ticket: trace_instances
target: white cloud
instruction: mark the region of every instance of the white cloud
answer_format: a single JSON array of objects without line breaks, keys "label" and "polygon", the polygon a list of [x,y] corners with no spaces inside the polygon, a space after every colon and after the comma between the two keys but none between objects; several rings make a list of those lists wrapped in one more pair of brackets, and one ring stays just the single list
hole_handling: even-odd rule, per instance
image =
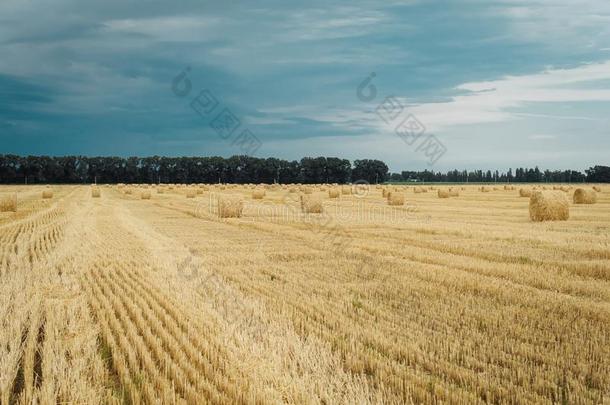
[{"label": "white cloud", "polygon": [[[408,109],[414,114],[432,131],[438,131],[455,125],[476,124],[514,120],[527,113],[516,111],[520,108],[528,107],[535,103],[580,102],[610,102],[610,88],[592,89],[584,85],[594,81],[610,79],[610,61],[598,64],[589,64],[570,69],[550,69],[537,74],[518,76],[509,76],[493,81],[475,82],[465,83],[456,87],[456,90],[465,91],[466,94],[453,97],[449,102],[437,103],[411,104]],[[571,119],[592,119],[589,117],[563,116],[559,114],[554,114],[548,118]]]}]

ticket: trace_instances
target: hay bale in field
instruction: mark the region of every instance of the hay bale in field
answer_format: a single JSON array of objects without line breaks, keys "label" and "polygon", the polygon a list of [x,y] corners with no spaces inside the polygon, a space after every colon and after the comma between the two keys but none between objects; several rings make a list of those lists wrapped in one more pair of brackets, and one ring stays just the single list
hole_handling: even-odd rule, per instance
[{"label": "hay bale in field", "polygon": [[452,197],[459,197],[460,193],[459,190],[455,189],[449,189],[449,196]]},{"label": "hay bale in field", "polygon": [[43,190],[42,194],[42,198],[45,199],[49,199],[53,198],[53,191],[49,189],[45,189],[47,190]]},{"label": "hay bale in field", "polygon": [[418,194],[423,192],[423,189],[420,187],[415,187],[414,189],[414,193]]},{"label": "hay bale in field", "polygon": [[562,186],[561,188],[560,186],[560,190],[565,192],[569,192],[570,190],[570,188],[566,186]]},{"label": "hay bale in field", "polygon": [[131,195],[132,193],[132,189],[130,188],[125,188],[124,193],[128,195]]},{"label": "hay bale in field", "polygon": [[340,190],[337,188],[332,188],[328,190],[329,198],[339,198],[341,194]]},{"label": "hay bale in field", "polygon": [[265,197],[266,193],[265,189],[254,189],[252,193],[252,199],[262,199]]},{"label": "hay bale in field", "polygon": [[385,188],[382,188],[382,196],[383,198],[387,198],[389,190]]},{"label": "hay bale in field", "polygon": [[17,210],[17,195],[15,194],[10,194],[12,195],[7,195],[0,198],[0,212],[16,212]]},{"label": "hay bale in field", "polygon": [[483,185],[480,189],[481,192],[489,192],[491,191],[488,187],[484,186]]},{"label": "hay bale in field", "polygon": [[321,199],[312,195],[301,195],[300,198],[301,208],[302,212],[307,213],[323,213],[323,205]]},{"label": "hay bale in field", "polygon": [[141,192],[140,197],[143,200],[149,200],[151,197],[151,192],[147,190],[145,190]]},{"label": "hay bale in field", "polygon": [[569,200],[563,192],[555,191],[534,191],[530,198],[529,207],[530,219],[535,222],[547,221],[568,220],[569,218]]},{"label": "hay bale in field", "polygon": [[195,191],[197,195],[203,194],[203,190],[200,188],[196,188]]},{"label": "hay bale in field", "polygon": [[437,195],[438,193],[438,198],[449,198],[450,196],[450,192],[446,190],[438,190]]},{"label": "hay bale in field", "polygon": [[101,194],[100,189],[97,187],[92,187],[91,190],[91,194],[92,198],[100,198]]},{"label": "hay bale in field", "polygon": [[156,189],[157,193],[160,194],[164,194],[165,191],[164,188],[160,187]]},{"label": "hay bale in field", "polygon": [[196,194],[196,191],[192,189],[187,189],[186,192],[186,198],[195,198]]},{"label": "hay bale in field", "polygon": [[310,195],[314,192],[313,191],[312,189],[308,187],[304,187],[302,191],[303,191],[304,194]]},{"label": "hay bale in field", "polygon": [[352,190],[350,186],[342,186],[341,191],[342,194],[345,195],[350,195],[352,194]]},{"label": "hay bale in field", "polygon": [[296,193],[298,191],[296,187],[290,187],[289,189],[289,193]]},{"label": "hay bale in field", "polygon": [[388,205],[395,206],[404,205],[405,203],[405,195],[402,193],[394,191],[388,196],[387,201]]},{"label": "hay bale in field", "polygon": [[600,187],[596,186],[591,187],[597,192],[601,192],[602,191]]},{"label": "hay bale in field", "polygon": [[218,197],[218,214],[219,218],[238,218],[242,216],[243,210],[243,203],[241,198],[235,197]]},{"label": "hay bale in field", "polygon": [[531,197],[532,193],[532,191],[528,189],[521,188],[519,191],[520,198],[521,197]]},{"label": "hay bale in field", "polygon": [[588,190],[581,188],[575,190],[573,196],[573,200],[574,204],[595,204],[597,201],[597,194],[595,190]]}]

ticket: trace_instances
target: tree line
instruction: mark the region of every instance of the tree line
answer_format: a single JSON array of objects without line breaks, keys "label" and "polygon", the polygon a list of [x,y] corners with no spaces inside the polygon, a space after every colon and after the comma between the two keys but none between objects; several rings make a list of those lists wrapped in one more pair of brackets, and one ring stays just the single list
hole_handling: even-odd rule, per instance
[{"label": "tree line", "polygon": [[583,173],[575,170],[553,171],[536,168],[520,168],[503,172],[486,170],[435,172],[427,170],[421,171],[404,171],[400,173],[389,173],[388,166],[380,160],[369,159],[355,160],[352,164],[349,160],[332,157],[306,157],[297,162],[273,158],[258,158],[246,156],[215,157],[106,157],[64,156],[60,157],[0,155],[0,184],[95,183],[299,183],[343,183],[363,181],[373,184],[389,181],[426,182],[559,182],[563,183],[594,182],[610,182],[610,166],[595,166]]},{"label": "tree line", "polygon": [[472,170],[474,171],[461,170],[463,171],[455,170],[444,173],[425,170],[423,171],[403,171],[400,173],[390,173],[390,181],[457,182],[463,183],[470,182],[486,182],[491,183],[495,182],[514,183],[536,183],[540,182],[559,183],[579,183],[586,182],[601,183],[610,182],[610,167],[606,166],[595,166],[588,169],[584,173],[574,170],[541,170],[537,167],[533,168],[518,168],[513,172],[512,168],[506,172],[494,171]]},{"label": "tree line", "polygon": [[35,156],[0,155],[0,184],[93,183],[261,183],[346,183],[357,180],[362,180],[373,183],[386,181],[388,174],[388,166],[379,160],[368,159],[356,160],[352,164],[349,160],[332,157],[306,157],[298,161],[290,161],[274,158],[258,158],[246,156],[218,157],[162,157],[158,156],[146,157],[105,157],[65,156],[61,157]]}]

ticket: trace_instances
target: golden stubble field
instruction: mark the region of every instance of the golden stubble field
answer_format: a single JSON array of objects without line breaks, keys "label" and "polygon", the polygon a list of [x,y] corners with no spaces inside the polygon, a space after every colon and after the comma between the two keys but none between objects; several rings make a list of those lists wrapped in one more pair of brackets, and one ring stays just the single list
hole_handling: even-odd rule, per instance
[{"label": "golden stubble field", "polygon": [[[519,189],[457,187],[459,196],[440,198],[437,190],[416,193],[414,187],[388,187],[390,206],[377,186],[367,191],[328,186],[150,186],[83,186],[0,186],[0,198],[17,195],[17,211],[0,212],[0,404],[168,403],[302,403],[347,404],[388,403],[610,403],[610,187],[597,192],[597,204],[571,205],[569,221],[530,222],[528,211],[529,198],[519,197]],[[239,218],[219,218],[218,210],[232,211],[223,204],[239,199]],[[302,213],[301,205],[314,211],[322,207],[323,213]]]}]

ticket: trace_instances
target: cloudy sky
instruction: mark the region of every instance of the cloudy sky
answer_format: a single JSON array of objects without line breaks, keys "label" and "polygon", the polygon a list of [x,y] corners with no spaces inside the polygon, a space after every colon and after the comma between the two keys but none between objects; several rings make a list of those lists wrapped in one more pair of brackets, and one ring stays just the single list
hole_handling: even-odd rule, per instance
[{"label": "cloudy sky", "polygon": [[[385,160],[393,171],[410,169],[499,168],[539,165],[545,168],[579,168],[610,163],[610,2],[606,0],[443,0],[261,1],[163,1],[1,0],[0,11],[0,153],[67,155],[231,155],[241,153],[232,137],[247,129],[262,142],[254,156],[299,159],[304,156],[336,156],[350,159],[375,158]],[[447,150],[432,167],[424,152],[395,134],[396,125],[411,116]],[[231,136],[217,132],[210,124],[222,111],[229,111],[241,124]],[[214,110],[199,115],[189,105],[204,89],[213,99]],[[190,93],[181,79],[178,92],[171,90],[174,79],[187,69]]]}]

